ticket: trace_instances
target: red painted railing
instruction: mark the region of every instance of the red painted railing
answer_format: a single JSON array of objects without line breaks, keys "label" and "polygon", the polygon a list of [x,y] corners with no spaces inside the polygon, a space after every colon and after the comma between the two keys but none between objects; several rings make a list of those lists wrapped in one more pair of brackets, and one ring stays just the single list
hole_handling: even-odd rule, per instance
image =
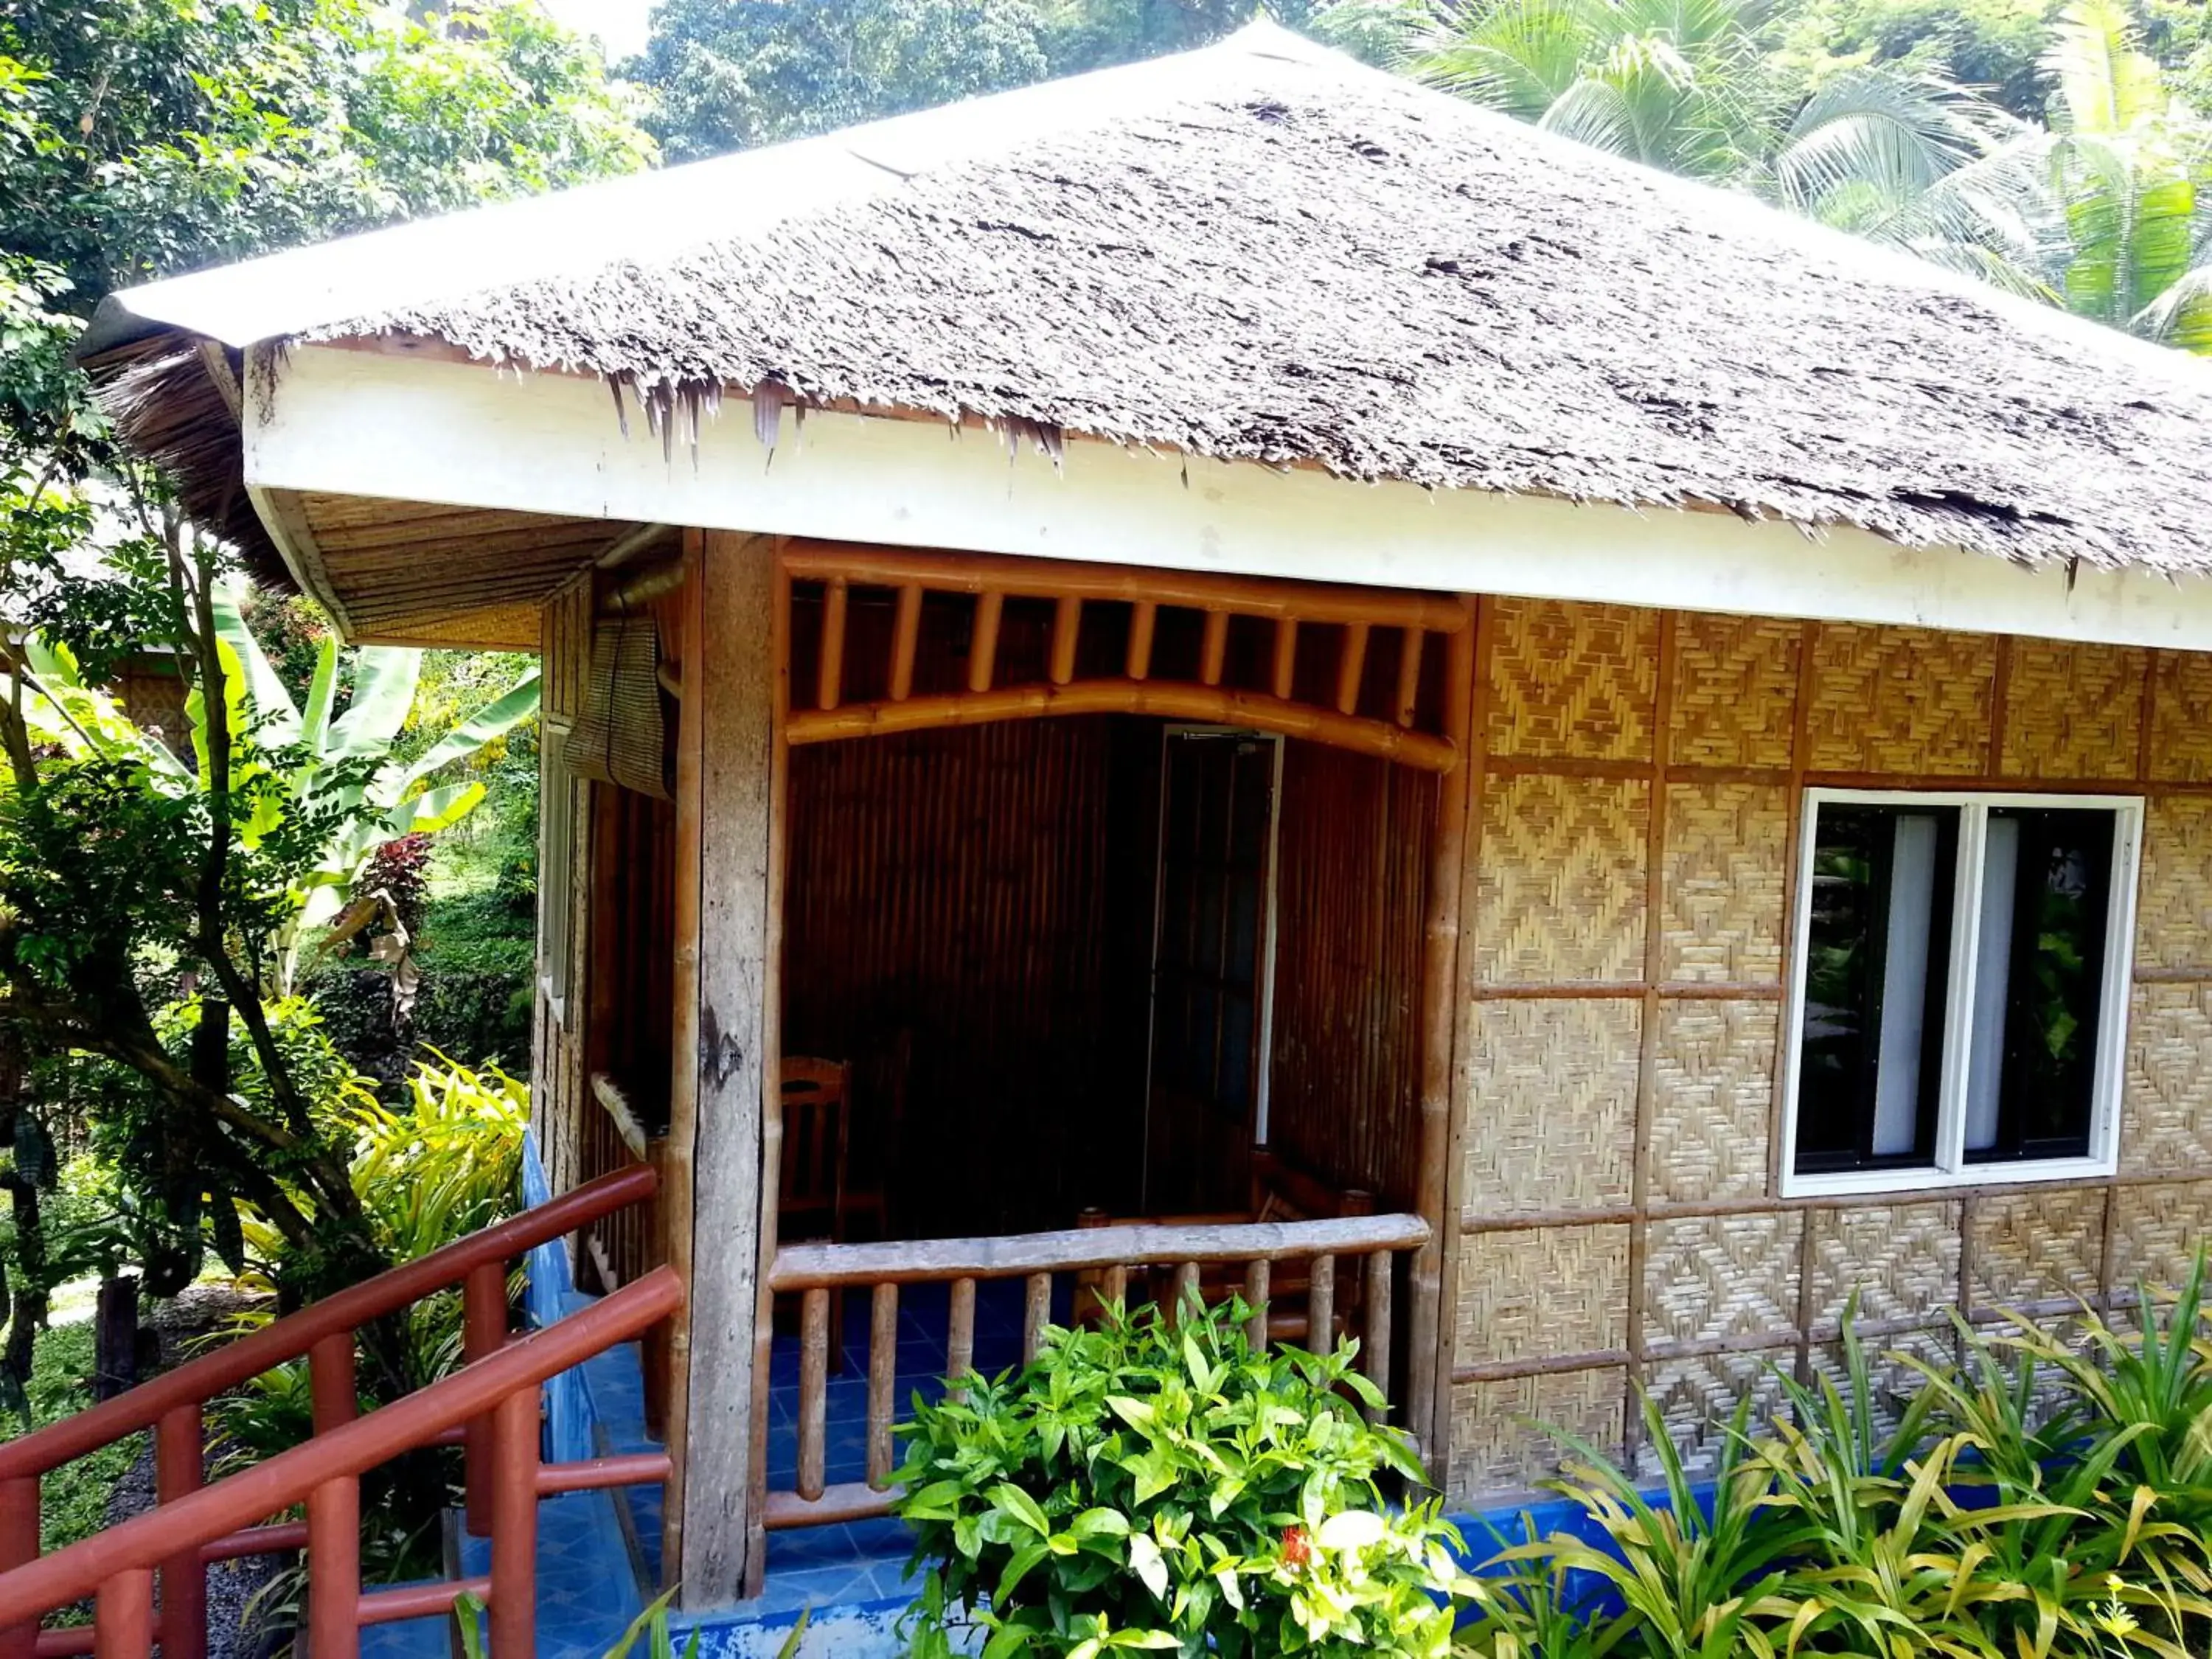
[{"label": "red painted railing", "polygon": [[[309,1550],[310,1643],[319,1659],[351,1659],[360,1626],[441,1612],[465,1590],[487,1596],[496,1659],[530,1659],[536,1498],[543,1493],[665,1480],[667,1459],[657,1454],[541,1468],[538,1449],[538,1387],[546,1378],[653,1326],[682,1305],[681,1283],[664,1268],[586,1310],[507,1346],[506,1264],[527,1251],[653,1194],[657,1175],[640,1165],[605,1176],[503,1223],[341,1292],[98,1407],[0,1447],[0,1659],[52,1659],[91,1651],[103,1659],[137,1659],[154,1645],[154,1571],[162,1581],[159,1640],[165,1659],[204,1659],[206,1565],[217,1560],[305,1547]],[[465,1448],[467,1527],[494,1541],[491,1579],[361,1595],[359,1583],[358,1476],[406,1450],[457,1441]],[[149,1425],[155,1431],[156,1509],[45,1559],[39,1556],[40,1483],[52,1469]],[[449,1378],[356,1421],[355,1331],[455,1283],[464,1286],[464,1368]],[[309,1358],[314,1437],[304,1444],[210,1486],[202,1487],[203,1415],[209,1399],[304,1353]],[[100,1598],[93,1630],[39,1631],[41,1616],[93,1593]],[[305,1502],[307,1522],[259,1522]]]}]

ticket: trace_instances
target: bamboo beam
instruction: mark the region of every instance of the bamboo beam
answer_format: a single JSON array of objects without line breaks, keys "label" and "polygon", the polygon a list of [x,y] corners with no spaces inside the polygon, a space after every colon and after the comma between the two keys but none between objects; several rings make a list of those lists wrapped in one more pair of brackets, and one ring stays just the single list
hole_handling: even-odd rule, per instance
[{"label": "bamboo beam", "polygon": [[1158,606],[1152,600],[1141,600],[1133,605],[1127,650],[1126,672],[1130,680],[1141,682],[1148,677]]},{"label": "bamboo beam", "polygon": [[1380,1422],[1387,1416],[1391,1365],[1392,1316],[1392,1256],[1389,1252],[1378,1250],[1367,1256],[1365,1266],[1364,1330],[1361,1358],[1364,1372],[1387,1401],[1382,1408],[1370,1408],[1370,1419]]},{"label": "bamboo beam", "polygon": [[817,669],[817,706],[824,711],[836,708],[841,701],[842,678],[846,639],[848,599],[848,584],[842,578],[834,578],[826,585]]},{"label": "bamboo beam", "polygon": [[825,1486],[827,1382],[830,1292],[823,1287],[805,1291],[802,1301],[796,1490],[801,1498],[811,1502],[822,1497]]},{"label": "bamboo beam", "polygon": [[1247,1345],[1254,1353],[1265,1352],[1268,1341],[1267,1307],[1269,1297],[1271,1264],[1266,1257],[1255,1259],[1247,1265],[1243,1295],[1249,1313],[1246,1328]]},{"label": "bamboo beam", "polygon": [[1048,677],[1054,684],[1066,684],[1073,678],[1081,622],[1083,601],[1079,596],[1063,596],[1057,599],[1050,644]]},{"label": "bamboo beam", "polygon": [[1455,597],[1397,590],[1129,566],[1079,563],[1002,555],[922,552],[862,544],[795,539],[787,544],[786,568],[797,579],[825,580],[839,574],[857,584],[896,587],[915,582],[935,591],[981,594],[993,591],[1039,598],[1072,597],[1126,603],[1149,602],[1202,611],[1218,609],[1271,619],[1288,617],[1322,623],[1363,622],[1383,627],[1416,627],[1450,634],[1467,624],[1467,611]]},{"label": "bamboo beam", "polygon": [[1023,1331],[1023,1356],[1024,1364],[1034,1362],[1042,1346],[1042,1334],[1049,1317],[1052,1283],[1052,1275],[1047,1272],[1030,1274],[1026,1279]]},{"label": "bamboo beam", "polygon": [[1410,628],[1402,630],[1395,703],[1395,720],[1400,726],[1410,729],[1415,721],[1425,635],[1423,630]]},{"label": "bamboo beam", "polygon": [[963,1378],[972,1371],[975,1297],[975,1279],[972,1277],[962,1277],[953,1279],[949,1292],[946,1375],[950,1381]]},{"label": "bamboo beam", "polygon": [[1370,629],[1368,623],[1357,620],[1345,624],[1335,691],[1335,706],[1339,713],[1350,717],[1357,707],[1364,672]]},{"label": "bamboo beam", "polygon": [[1271,671],[1271,685],[1273,695],[1279,699],[1290,700],[1293,687],[1299,622],[1293,617],[1285,617],[1276,621]]},{"label": "bamboo beam", "polygon": [[995,655],[1005,596],[999,591],[985,591],[978,598],[975,611],[971,637],[967,683],[970,693],[982,693],[990,690],[995,666]]},{"label": "bamboo beam", "polygon": [[1208,687],[1219,685],[1224,668],[1229,618],[1228,611],[1216,609],[1205,612],[1201,647],[1200,682]]},{"label": "bamboo beam", "polygon": [[787,731],[789,743],[801,744],[917,730],[963,726],[1012,719],[1121,713],[1248,726],[1316,741],[1439,773],[1450,771],[1457,763],[1458,747],[1448,739],[1375,720],[1233,688],[1133,679],[1109,679],[1059,685],[1025,685],[882,702],[848,704],[831,711],[794,711]]},{"label": "bamboo beam", "polygon": [[910,694],[917,651],[923,589],[917,584],[908,584],[899,589],[896,615],[889,694],[893,702],[904,701]]}]

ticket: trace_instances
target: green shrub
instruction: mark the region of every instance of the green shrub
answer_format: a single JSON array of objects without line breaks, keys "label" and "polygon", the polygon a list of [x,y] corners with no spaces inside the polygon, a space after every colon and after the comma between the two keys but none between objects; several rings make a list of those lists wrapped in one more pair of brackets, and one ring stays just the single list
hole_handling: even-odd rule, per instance
[{"label": "green shrub", "polygon": [[[113,1488],[143,1452],[145,1436],[135,1433],[59,1468],[45,1477],[40,1487],[41,1551],[48,1553],[102,1530]],[[42,1427],[88,1408],[92,1403],[89,1383],[93,1368],[93,1328],[88,1322],[55,1325],[40,1333],[35,1340],[32,1373],[26,1389],[33,1427]]]},{"label": "green shrub", "polygon": [[1362,1654],[1442,1655],[1449,1650],[1459,1539],[1431,1502],[1395,1512],[1385,1505],[1385,1480],[1425,1481],[1401,1434],[1369,1425],[1358,1408],[1381,1401],[1353,1368],[1353,1348],[1320,1357],[1291,1348],[1254,1354],[1243,1335],[1247,1310],[1234,1302],[1170,1327],[1155,1310],[1090,1328],[1048,1331],[1036,1362],[994,1379],[973,1378],[935,1403],[917,1400],[896,1510],[915,1529],[921,1589],[908,1624],[916,1659],[945,1659],[980,1626],[987,1658],[1090,1659],[1107,1650],[1154,1649],[1189,1655]]}]

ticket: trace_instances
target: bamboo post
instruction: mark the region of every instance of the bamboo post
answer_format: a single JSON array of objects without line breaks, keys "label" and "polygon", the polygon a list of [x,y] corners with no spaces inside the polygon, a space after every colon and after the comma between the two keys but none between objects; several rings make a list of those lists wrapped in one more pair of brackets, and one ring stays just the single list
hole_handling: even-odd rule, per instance
[{"label": "bamboo post", "polygon": [[1143,681],[1148,677],[1157,619],[1158,604],[1151,600],[1140,600],[1133,605],[1126,663],[1126,675],[1130,680]]},{"label": "bamboo post", "polygon": [[1103,1269],[1102,1288],[1104,1302],[1117,1311],[1126,1308],[1127,1279],[1127,1271],[1126,1266],[1114,1265]]},{"label": "bamboo post", "polygon": [[1264,1353],[1268,1346],[1268,1328],[1267,1308],[1270,1282],[1270,1263],[1266,1257],[1259,1257],[1249,1262],[1246,1269],[1244,1296],[1249,1312],[1246,1330],[1248,1346],[1254,1353]]},{"label": "bamboo post", "polygon": [[1310,1259],[1308,1303],[1307,1349],[1314,1354],[1327,1354],[1334,1349],[1334,1334],[1336,1263],[1333,1254],[1319,1254]]},{"label": "bamboo post", "polygon": [[1275,625],[1271,681],[1272,694],[1279,699],[1290,700],[1293,690],[1297,640],[1298,621],[1295,617],[1286,616],[1278,619]]},{"label": "bamboo post", "polygon": [[1200,1295],[1200,1263],[1188,1260],[1177,1265],[1173,1279],[1173,1305],[1170,1311],[1170,1322],[1178,1324],[1194,1306],[1202,1309]]},{"label": "bamboo post", "polygon": [[947,1351],[947,1376],[956,1380],[966,1376],[972,1369],[975,1293],[975,1279],[964,1277],[954,1279],[950,1286]]},{"label": "bamboo post", "polygon": [[1213,609],[1205,612],[1200,658],[1200,683],[1209,686],[1220,684],[1224,667],[1229,618],[1229,613],[1225,610]]},{"label": "bamboo post", "polygon": [[1400,727],[1411,729],[1415,722],[1425,634],[1419,628],[1409,627],[1401,630],[1401,645],[1396,691],[1395,720]]},{"label": "bamboo post", "polygon": [[1348,715],[1356,711],[1364,673],[1370,625],[1363,620],[1345,623],[1335,692],[1335,705],[1340,713]]},{"label": "bamboo post", "polygon": [[1390,1380],[1391,1311],[1393,1255],[1389,1250],[1376,1250],[1366,1258],[1365,1328],[1362,1355],[1364,1372],[1387,1400],[1383,1407],[1370,1410],[1370,1416],[1379,1423],[1388,1413],[1387,1398]]},{"label": "bamboo post", "polygon": [[894,1281],[877,1285],[872,1289],[868,1382],[866,1472],[867,1485],[878,1491],[887,1488],[893,1464],[892,1420],[895,1405],[899,1287]]},{"label": "bamboo post", "polygon": [[540,1388],[533,1385],[508,1395],[495,1409],[491,1555],[488,1617],[489,1659],[535,1659],[535,1570],[539,1449]]},{"label": "bamboo post", "polygon": [[356,1659],[359,1647],[359,1606],[361,1599],[359,1477],[336,1477],[314,1488],[307,1499],[308,1590],[308,1650],[318,1659]]},{"label": "bamboo post", "polygon": [[898,589],[889,689],[890,701],[903,701],[910,695],[917,650],[923,591],[920,584],[908,583]]},{"label": "bamboo post", "polygon": [[[201,1659],[206,1650],[206,1567],[198,1547],[188,1547],[164,1559],[161,1566],[161,1639],[164,1659]],[[197,1401],[174,1407],[158,1419],[155,1431],[155,1480],[157,1504],[172,1504],[198,1490],[203,1483],[204,1450],[202,1406]]]},{"label": "bamboo post", "polygon": [[1073,678],[1081,623],[1083,600],[1078,596],[1061,596],[1056,602],[1049,652],[1049,678],[1054,684],[1066,684]]},{"label": "bamboo post", "polygon": [[989,690],[994,678],[996,649],[1003,610],[1004,593],[996,590],[987,590],[978,596],[974,616],[967,683],[971,693]]},{"label": "bamboo post", "polygon": [[[507,1295],[504,1263],[487,1262],[471,1271],[463,1285],[463,1355],[465,1363],[473,1363],[496,1352],[506,1338]],[[488,1413],[465,1425],[465,1524],[471,1536],[485,1536],[490,1525],[489,1503],[491,1414]]]},{"label": "bamboo post", "polygon": [[148,1568],[120,1571],[101,1583],[96,1596],[94,1653],[97,1659],[147,1659],[152,1651],[155,1632],[154,1601],[154,1572]]},{"label": "bamboo post", "polygon": [[1047,1272],[1030,1274],[1026,1279],[1023,1334],[1023,1357],[1025,1364],[1035,1360],[1042,1345],[1042,1334],[1049,1316],[1053,1276]]},{"label": "bamboo post", "polygon": [[842,667],[846,639],[849,585],[843,577],[835,577],[826,583],[817,673],[817,705],[824,711],[837,708],[841,700]]},{"label": "bamboo post", "polygon": [[825,1482],[826,1396],[830,1295],[826,1286],[808,1288],[802,1296],[799,1396],[798,1407],[798,1460],[797,1490],[802,1498],[811,1502],[821,1498]]}]

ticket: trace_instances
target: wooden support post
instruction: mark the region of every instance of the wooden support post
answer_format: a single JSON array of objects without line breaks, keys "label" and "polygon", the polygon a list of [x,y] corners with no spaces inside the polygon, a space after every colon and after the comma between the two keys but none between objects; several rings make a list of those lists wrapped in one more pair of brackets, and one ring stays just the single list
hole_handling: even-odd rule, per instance
[{"label": "wooden support post", "polygon": [[1052,1285],[1052,1276],[1048,1272],[1030,1274],[1026,1279],[1023,1330],[1023,1356],[1024,1364],[1035,1361],[1041,1346],[1043,1331],[1049,1320]]},{"label": "wooden support post", "polygon": [[947,1377],[954,1380],[966,1376],[972,1369],[975,1295],[975,1282],[971,1277],[953,1279],[949,1290],[947,1354]]},{"label": "wooden support post", "polygon": [[802,1292],[796,1489],[801,1498],[811,1502],[820,1498],[825,1486],[827,1385],[830,1293],[826,1287],[813,1287]]},{"label": "wooden support post", "polygon": [[488,1613],[489,1659],[536,1659],[535,1572],[538,1493],[540,1389],[533,1385],[507,1396],[495,1409],[491,1555]]},{"label": "wooden support post", "polygon": [[980,692],[990,690],[994,678],[996,650],[1005,597],[1002,592],[994,590],[981,592],[976,601],[972,628],[967,683],[969,691]]},{"label": "wooden support post", "polygon": [[154,1590],[155,1574],[149,1568],[121,1571],[102,1583],[96,1595],[94,1652],[97,1659],[149,1659],[155,1636]]},{"label": "wooden support post", "polygon": [[843,577],[830,579],[826,584],[817,671],[817,706],[823,711],[838,708],[842,694],[842,678],[847,629],[849,585]]},{"label": "wooden support post", "polygon": [[1113,1265],[1103,1269],[1102,1276],[1102,1294],[1107,1305],[1119,1311],[1127,1308],[1127,1271],[1125,1266]]},{"label": "wooden support post", "polygon": [[[471,1364],[498,1352],[507,1336],[507,1310],[505,1263],[488,1262],[471,1270],[463,1285],[463,1358]],[[487,1413],[465,1425],[465,1525],[471,1536],[486,1536],[490,1526],[490,1441],[493,1415]]]},{"label": "wooden support post", "polygon": [[1272,694],[1279,699],[1290,700],[1294,686],[1298,624],[1296,617],[1285,616],[1277,620],[1275,626],[1271,682]]},{"label": "wooden support post", "polygon": [[1170,1311],[1170,1324],[1178,1324],[1200,1302],[1200,1264],[1194,1261],[1179,1263],[1173,1277],[1172,1306]]},{"label": "wooden support post", "polygon": [[1423,629],[1411,627],[1401,630],[1401,648],[1395,713],[1395,722],[1402,728],[1412,729],[1416,716],[1425,634]]},{"label": "wooden support post", "polygon": [[355,1659],[358,1653],[361,1592],[359,1478],[337,1477],[314,1488],[307,1497],[307,1647],[316,1659]]},{"label": "wooden support post", "polygon": [[[206,1570],[201,1550],[193,1546],[164,1559],[161,1565],[161,1641],[164,1659],[203,1659],[207,1647]],[[157,1504],[173,1504],[200,1488],[203,1482],[204,1449],[202,1407],[196,1401],[173,1407],[161,1417],[155,1427],[155,1492]]]},{"label": "wooden support post", "polygon": [[1349,715],[1356,711],[1364,674],[1370,624],[1363,621],[1345,623],[1335,693],[1335,705],[1340,713]]},{"label": "wooden support post", "polygon": [[357,1413],[358,1404],[355,1375],[356,1359],[355,1334],[350,1331],[336,1333],[316,1342],[309,1352],[311,1417],[314,1433],[327,1433],[352,1421]]},{"label": "wooden support post", "polygon": [[903,701],[910,695],[917,653],[923,591],[919,584],[908,583],[898,588],[889,692],[891,702]]},{"label": "wooden support post", "polygon": [[1133,605],[1126,663],[1126,674],[1131,680],[1142,681],[1148,677],[1157,621],[1158,604],[1151,600],[1139,600]]},{"label": "wooden support post", "polygon": [[1222,610],[1210,610],[1205,613],[1200,653],[1200,682],[1212,687],[1220,684],[1224,669],[1229,618],[1229,612]]},{"label": "wooden support post", "polygon": [[757,1547],[764,1495],[765,1347],[771,1334],[761,1257],[774,1249],[774,1180],[764,1193],[760,1170],[778,1167],[770,1079],[776,1076],[773,970],[781,760],[775,722],[789,696],[787,591],[769,538],[712,532],[688,535],[683,605],[686,693],[679,722],[677,816],[677,963],[667,1183],[663,1194],[670,1259],[689,1282],[687,1305],[671,1336],[670,1448],[674,1458],[665,1558],[690,1609],[739,1601],[762,1565]]},{"label": "wooden support post", "polygon": [[[35,1475],[13,1478],[0,1482],[0,1573],[37,1560],[40,1545],[40,1479]],[[0,1629],[0,1659],[34,1659],[39,1621],[35,1619]]]},{"label": "wooden support post", "polygon": [[1267,1304],[1269,1300],[1270,1264],[1266,1257],[1254,1259],[1247,1265],[1244,1291],[1244,1298],[1249,1311],[1246,1332],[1248,1346],[1255,1354],[1266,1352],[1268,1344]]},{"label": "wooden support post", "polygon": [[1323,1253],[1310,1259],[1306,1349],[1314,1354],[1327,1354],[1334,1349],[1334,1334],[1336,1265],[1334,1255]]},{"label": "wooden support post", "polygon": [[899,1288],[896,1283],[883,1283],[872,1287],[867,1413],[867,1484],[878,1491],[887,1488],[894,1465],[892,1425],[895,1407]]},{"label": "wooden support post", "polygon": [[[1392,1252],[1378,1249],[1369,1255],[1365,1263],[1364,1329],[1361,1358],[1364,1373],[1387,1401],[1391,1371]],[[1369,1413],[1373,1420],[1382,1421],[1389,1413],[1387,1404],[1380,1410]]]},{"label": "wooden support post", "polygon": [[1054,684],[1067,684],[1073,677],[1080,631],[1083,600],[1078,596],[1061,596],[1056,602],[1049,656],[1049,678]]}]

